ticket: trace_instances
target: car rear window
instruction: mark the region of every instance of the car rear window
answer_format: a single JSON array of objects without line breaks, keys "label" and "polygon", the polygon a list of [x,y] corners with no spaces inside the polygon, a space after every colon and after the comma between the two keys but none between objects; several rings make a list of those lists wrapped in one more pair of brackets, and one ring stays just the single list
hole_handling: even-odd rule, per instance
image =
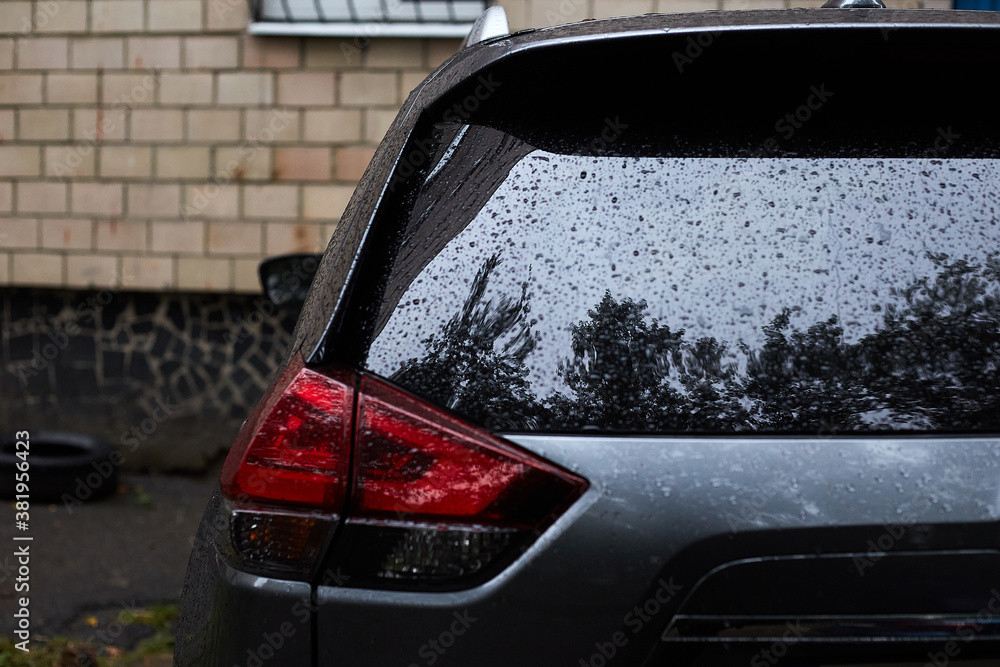
[{"label": "car rear window", "polygon": [[[873,30],[720,33],[693,63],[676,64],[691,35],[643,35],[623,41],[601,40],[509,57],[458,86],[424,112],[398,162],[363,248],[344,308],[325,349],[475,423],[497,431],[553,433],[732,434],[996,433],[1000,428],[1000,149],[995,114],[973,72],[998,58],[994,35],[966,30]],[[844,61],[880,64],[845,69]]]},{"label": "car rear window", "polygon": [[[390,273],[366,364],[367,368],[440,405],[495,430],[544,432],[723,433],[781,432],[996,431],[999,422],[1000,350],[999,161],[990,159],[727,157],[634,157],[561,154],[533,148],[489,128],[463,127],[454,132],[449,158],[427,180]],[[477,186],[468,185],[462,142],[492,146],[490,165],[476,172]]]}]

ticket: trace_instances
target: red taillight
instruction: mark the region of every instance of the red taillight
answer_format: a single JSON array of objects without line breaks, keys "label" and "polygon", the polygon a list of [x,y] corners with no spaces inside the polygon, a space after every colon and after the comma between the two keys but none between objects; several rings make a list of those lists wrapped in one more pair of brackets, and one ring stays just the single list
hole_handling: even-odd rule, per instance
[{"label": "red taillight", "polygon": [[365,377],[361,385],[355,471],[356,487],[351,510],[351,517],[417,520],[488,525],[522,529],[531,528],[545,521],[546,514],[564,507],[552,507],[546,500],[574,496],[577,480],[563,471],[534,457],[479,429],[473,428],[449,415],[373,378]]},{"label": "red taillight", "polygon": [[351,449],[350,436],[354,391],[350,377],[334,378],[293,363],[275,386],[276,400],[263,399],[261,407],[244,426],[224,466],[221,483],[223,492],[230,498],[299,506],[335,513],[341,513],[346,496]]},{"label": "red taillight", "polygon": [[362,377],[356,410],[354,398],[355,374],[311,371],[298,360],[286,370],[246,424],[228,458],[222,474],[222,491],[233,503],[231,534],[234,548],[246,565],[304,578],[315,572],[322,547],[337,525],[346,525],[338,562],[357,585],[375,585],[387,579],[397,583],[459,581],[502,561],[502,555],[536,537],[586,489],[587,482],[374,378]]}]

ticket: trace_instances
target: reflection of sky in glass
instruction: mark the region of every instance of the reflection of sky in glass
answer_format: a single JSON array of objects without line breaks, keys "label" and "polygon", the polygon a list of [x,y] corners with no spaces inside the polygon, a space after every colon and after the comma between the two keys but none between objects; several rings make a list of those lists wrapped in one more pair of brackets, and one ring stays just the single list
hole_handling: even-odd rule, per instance
[{"label": "reflection of sky in glass", "polygon": [[570,326],[584,319],[608,289],[615,299],[645,299],[649,315],[674,330],[685,329],[687,341],[709,335],[727,343],[734,356],[739,339],[757,348],[763,341],[762,328],[785,308],[792,309],[791,327],[802,329],[836,314],[850,343],[875,330],[883,318],[875,307],[899,300],[889,292],[936,273],[927,251],[980,261],[1000,246],[996,160],[845,159],[605,158],[570,156],[534,151],[512,170],[483,210],[414,280],[372,348],[368,366],[388,376],[405,360],[424,354],[422,341],[460,311],[476,273],[489,256],[500,251],[503,262],[490,281],[490,294],[519,296],[521,282],[529,279],[538,345],[527,361],[533,388],[544,396],[560,384],[555,374],[559,360],[571,357]]}]

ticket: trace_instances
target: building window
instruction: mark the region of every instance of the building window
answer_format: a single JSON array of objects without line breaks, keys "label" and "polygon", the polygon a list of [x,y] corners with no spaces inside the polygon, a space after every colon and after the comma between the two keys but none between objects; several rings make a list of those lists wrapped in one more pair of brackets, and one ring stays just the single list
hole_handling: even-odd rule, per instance
[{"label": "building window", "polygon": [[298,35],[386,37],[465,37],[473,23],[490,4],[490,0],[250,0],[252,22],[249,29],[251,34],[266,35]]}]

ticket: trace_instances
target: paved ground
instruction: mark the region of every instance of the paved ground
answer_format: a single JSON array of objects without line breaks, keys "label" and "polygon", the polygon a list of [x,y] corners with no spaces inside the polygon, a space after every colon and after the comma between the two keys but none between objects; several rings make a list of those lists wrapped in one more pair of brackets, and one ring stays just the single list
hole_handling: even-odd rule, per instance
[{"label": "paved ground", "polygon": [[[214,487],[218,471],[203,478],[123,475],[117,495],[108,499],[69,508],[62,505],[32,505],[28,532],[15,531],[13,502],[0,503],[0,636],[13,637],[16,598],[29,595],[32,635],[68,634],[82,639],[93,633],[94,618],[110,619],[138,605],[179,599],[190,548],[202,513]],[[15,547],[30,544],[30,593],[14,592],[18,568]],[[12,541],[15,533],[34,537],[30,543]]]}]

